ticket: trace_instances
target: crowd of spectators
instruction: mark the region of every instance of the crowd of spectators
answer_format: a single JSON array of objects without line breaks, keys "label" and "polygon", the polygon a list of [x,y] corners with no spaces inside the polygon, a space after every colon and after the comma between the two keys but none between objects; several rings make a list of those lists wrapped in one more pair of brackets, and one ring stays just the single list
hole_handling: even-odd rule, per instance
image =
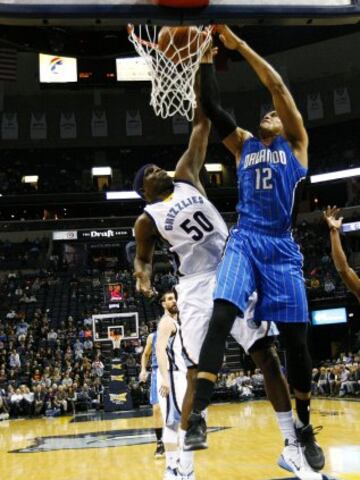
[{"label": "crowd of spectators", "polygon": [[70,413],[88,406],[99,406],[102,400],[103,388],[101,381],[104,369],[100,354],[93,342],[91,329],[87,323],[88,315],[80,322],[76,322],[71,316],[55,328],[48,313],[37,308],[30,319],[26,318],[22,312],[9,311],[0,322],[0,414],[8,414],[14,417],[26,415],[57,415],[63,413]]},{"label": "crowd of spectators", "polygon": [[48,238],[38,238],[40,239],[29,240],[27,239],[19,243],[13,243],[9,241],[0,241],[0,270],[26,269],[33,268],[38,268],[40,263],[45,260],[49,244]]},{"label": "crowd of spectators", "polygon": [[[300,246],[304,259],[303,269],[307,292],[309,300],[320,298],[326,298],[346,295],[346,290],[335,268],[331,255],[331,247],[328,229],[323,223],[310,225],[304,222],[294,229],[294,237]],[[344,248],[348,250],[345,243]]]},{"label": "crowd of spectators", "polygon": [[[159,307],[144,300],[136,294],[133,275],[129,269],[122,268],[107,272],[109,266],[105,251],[100,251],[90,257],[94,264],[87,272],[87,278],[67,272],[65,281],[61,276],[69,267],[60,253],[48,252],[46,269],[24,274],[20,270],[4,275],[0,283],[0,419],[10,415],[14,417],[25,415],[54,415],[69,413],[86,408],[102,406],[104,393],[103,378],[106,360],[101,353],[100,346],[93,337],[91,315],[97,312],[104,301],[104,293],[96,294],[110,273],[112,281],[122,284],[122,298],[117,300],[121,311],[144,310],[140,325],[140,339],[124,343],[122,352],[125,357],[127,379],[136,405],[147,402],[148,386],[139,384],[140,357],[147,337],[156,327],[156,320],[161,313]],[[311,226],[304,223],[296,229],[295,235],[300,244],[305,257],[304,271],[309,297],[334,296],[339,288],[343,288],[330,257],[329,235],[324,226]],[[313,371],[313,393],[328,395],[359,395],[360,388],[359,369],[359,356],[348,355],[334,362],[328,362]],[[235,400],[264,396],[264,386],[261,371],[231,371],[221,371],[215,390],[215,398]],[[14,245],[8,242],[0,243],[0,254],[3,262],[15,258],[40,258],[48,248],[47,240],[36,240]],[[66,301],[83,309],[80,313],[70,314],[63,309],[56,317],[53,308],[44,308],[51,288],[66,282]],[[173,288],[177,278],[168,268],[162,254],[158,254],[159,264],[154,266],[154,282],[156,290],[160,292]],[[58,307],[64,308],[65,297],[62,292]],[[105,261],[104,270],[97,264]]]},{"label": "crowd of spectators", "polygon": [[360,396],[360,354],[346,353],[342,353],[339,358],[332,362],[329,361],[322,364],[317,368],[313,368],[312,377],[312,394],[316,396],[318,395],[336,397],[346,397],[344,396],[356,397]]}]

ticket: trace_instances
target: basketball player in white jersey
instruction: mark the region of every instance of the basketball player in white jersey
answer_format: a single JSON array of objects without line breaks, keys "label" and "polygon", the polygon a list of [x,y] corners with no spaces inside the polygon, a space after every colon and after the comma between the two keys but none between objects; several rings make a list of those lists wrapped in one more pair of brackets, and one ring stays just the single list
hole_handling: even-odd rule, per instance
[{"label": "basketball player in white jersey", "polygon": [[[178,472],[179,448],[180,439],[179,431],[181,416],[181,410],[187,386],[187,382],[186,375],[187,369],[182,352],[182,344],[180,336],[180,327],[177,321],[178,311],[174,292],[166,292],[161,299],[162,306],[165,312],[158,325],[157,334],[156,353],[158,366],[157,373],[158,396],[163,422],[163,440],[165,447],[166,467],[164,480],[171,480],[181,478]],[[193,470],[185,477],[189,480],[194,478]]]},{"label": "basketball player in white jersey", "polygon": [[[195,112],[192,132],[187,150],[177,163],[174,180],[161,168],[153,164],[144,165],[135,175],[134,188],[148,203],[135,223],[136,255],[134,263],[137,290],[150,297],[153,293],[151,282],[152,272],[152,259],[156,241],[162,237],[170,246],[170,250],[178,258],[178,267],[179,283],[176,288],[184,356],[187,364],[187,389],[182,407],[181,429],[182,445],[193,400],[200,350],[207,331],[213,308],[213,296],[216,280],[216,269],[220,261],[228,234],[228,228],[217,210],[209,201],[199,177],[200,171],[204,164],[210,129],[210,123],[199,106]],[[266,321],[250,327],[247,321],[240,321],[234,324],[232,335],[247,351],[260,339],[261,344],[258,348],[267,349],[271,343],[271,336],[277,333],[275,326]],[[180,456],[179,471],[181,479],[187,479],[192,472],[193,452],[183,450]]]}]

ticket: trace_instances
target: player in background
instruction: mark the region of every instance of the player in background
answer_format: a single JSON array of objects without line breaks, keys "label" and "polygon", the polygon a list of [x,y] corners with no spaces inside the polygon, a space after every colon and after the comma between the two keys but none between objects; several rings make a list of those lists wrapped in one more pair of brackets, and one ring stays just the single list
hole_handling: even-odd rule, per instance
[{"label": "player in background", "polygon": [[[293,472],[300,478],[322,478],[314,471],[324,467],[324,456],[322,450],[316,442],[310,420],[311,377],[312,365],[307,343],[308,309],[302,269],[302,256],[291,235],[291,217],[295,189],[299,181],[306,176],[308,161],[308,138],[301,115],[290,93],[279,74],[262,58],[226,26],[219,26],[220,38],[226,47],[241,53],[270,93],[276,110],[265,115],[260,124],[258,140],[249,132],[237,126],[234,120],[221,106],[219,91],[211,59],[201,65],[201,97],[203,109],[212,122],[225,145],[235,156],[239,185],[238,224],[231,232],[217,275],[217,287],[214,295],[215,303],[209,329],[201,351],[197,384],[194,406],[185,440],[185,448],[201,448],[206,442],[206,426],[201,413],[209,405],[215,381],[223,359],[226,338],[232,327],[236,316],[245,311],[250,294],[256,289],[258,293],[258,301],[255,312],[255,321],[272,320],[276,323],[286,344],[287,354],[288,378],[294,389],[297,416],[295,433],[291,408],[286,411],[276,409],[280,427],[285,437],[285,447],[278,462],[281,467]],[[302,458],[301,444],[307,459]]]},{"label": "player in background", "polygon": [[159,402],[157,383],[157,375],[158,365],[156,355],[157,331],[148,335],[145,347],[141,359],[141,370],[139,376],[140,382],[146,382],[148,377],[147,366],[151,357],[151,370],[150,393],[150,403],[153,409],[153,418],[155,426],[154,429],[157,441],[156,449],[154,453],[155,458],[160,458],[164,456],[165,451],[162,438],[163,432],[163,424]]},{"label": "player in background", "polygon": [[[156,355],[158,364],[157,379],[159,402],[162,415],[164,428],[163,439],[165,447],[166,467],[164,480],[179,479],[178,468],[180,440],[179,433],[181,417],[181,410],[187,386],[187,381],[186,376],[187,368],[183,356],[180,329],[178,322],[178,312],[176,300],[174,292],[167,292],[162,295],[161,303],[164,310],[164,314],[158,325],[157,334]],[[192,465],[192,470],[182,479],[191,480],[195,478]]]},{"label": "player in background", "polygon": [[338,218],[340,209],[336,208],[336,206],[332,207],[328,206],[325,212],[323,212],[325,221],[326,221],[330,231],[331,251],[335,267],[346,286],[357,298],[360,303],[360,279],[356,273],[349,265],[344,251],[342,247],[340,235],[341,226],[342,226],[343,217]]}]

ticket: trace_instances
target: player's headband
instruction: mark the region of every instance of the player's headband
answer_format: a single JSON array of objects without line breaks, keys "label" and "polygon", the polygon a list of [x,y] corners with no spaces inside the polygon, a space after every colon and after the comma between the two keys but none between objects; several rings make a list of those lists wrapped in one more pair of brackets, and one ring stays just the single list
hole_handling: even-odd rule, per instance
[{"label": "player's headband", "polygon": [[138,170],[135,176],[133,184],[133,189],[138,193],[141,198],[145,200],[143,186],[144,176],[146,169],[147,169],[155,164],[145,164]]}]

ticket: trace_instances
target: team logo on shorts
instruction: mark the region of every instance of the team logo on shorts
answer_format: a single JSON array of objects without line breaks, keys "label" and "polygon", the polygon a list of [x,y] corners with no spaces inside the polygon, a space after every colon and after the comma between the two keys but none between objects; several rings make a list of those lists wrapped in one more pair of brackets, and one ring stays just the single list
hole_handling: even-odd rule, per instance
[{"label": "team logo on shorts", "polygon": [[253,330],[257,330],[259,329],[261,325],[261,321],[255,321],[254,318],[248,318],[247,320],[247,324],[248,328]]}]

